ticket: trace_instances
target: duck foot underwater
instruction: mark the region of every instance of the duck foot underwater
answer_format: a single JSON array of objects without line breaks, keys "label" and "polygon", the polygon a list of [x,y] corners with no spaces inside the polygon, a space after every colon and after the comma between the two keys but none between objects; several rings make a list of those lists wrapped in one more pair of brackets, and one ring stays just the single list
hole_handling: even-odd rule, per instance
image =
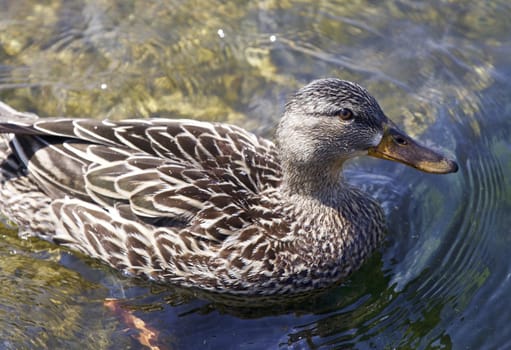
[{"label": "duck foot underwater", "polygon": [[233,125],[176,119],[104,121],[91,119],[39,118],[33,114],[19,112],[0,102],[0,211],[18,225],[21,236],[37,236],[96,258],[121,271],[157,281],[216,292],[243,295],[271,295],[307,292],[336,284],[361,266],[383,239],[385,223],[381,208],[370,196],[345,183],[342,173],[343,162],[353,157],[367,155],[400,162],[426,172],[443,174],[458,171],[457,163],[441,154],[414,141],[387,118],[375,99],[362,87],[354,83],[337,79],[322,79],[311,82],[293,95],[288,102],[276,133],[277,145]]}]

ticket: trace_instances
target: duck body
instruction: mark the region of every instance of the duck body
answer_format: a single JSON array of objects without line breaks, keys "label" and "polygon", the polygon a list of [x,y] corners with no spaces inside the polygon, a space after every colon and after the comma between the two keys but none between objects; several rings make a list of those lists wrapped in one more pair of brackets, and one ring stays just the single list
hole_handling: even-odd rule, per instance
[{"label": "duck body", "polygon": [[[19,112],[0,102],[0,132],[4,133],[0,146],[0,211],[18,225],[21,236],[38,236],[100,260],[121,271],[161,282],[225,293],[244,295],[268,295],[302,293],[336,284],[357,269],[382,241],[385,228],[383,213],[378,204],[363,192],[349,186],[342,178],[342,163],[353,156],[370,152],[383,142],[386,119],[374,100],[358,85],[336,79],[314,81],[291,99],[277,133],[278,145],[232,125],[175,119],[104,121],[88,119],[39,119],[35,115]],[[346,142],[345,134],[351,124],[342,118],[351,112],[361,120],[368,110],[372,114],[364,126],[367,139]],[[439,172],[453,171],[451,162],[440,157],[436,163],[445,163]],[[355,89],[357,94],[344,101],[342,89]],[[331,105],[336,103],[343,107],[337,110]],[[310,105],[312,101],[319,101],[316,107]]]}]

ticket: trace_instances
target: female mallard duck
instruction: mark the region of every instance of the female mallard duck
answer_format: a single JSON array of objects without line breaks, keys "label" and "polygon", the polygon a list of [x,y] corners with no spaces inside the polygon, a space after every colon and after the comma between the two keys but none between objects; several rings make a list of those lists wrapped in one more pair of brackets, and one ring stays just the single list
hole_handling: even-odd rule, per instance
[{"label": "female mallard duck", "polygon": [[266,295],[305,292],[334,284],[358,268],[383,239],[384,219],[380,206],[368,196],[344,182],[341,168],[347,159],[364,154],[400,162],[430,173],[448,173],[458,170],[455,162],[417,143],[397,128],[384,114],[375,99],[363,88],[351,82],[335,79],[325,79],[312,82],[297,92],[288,102],[277,132],[277,146],[235,126],[191,120],[154,119],[150,120],[100,121],[88,119],[38,119],[35,115],[18,112],[0,102],[0,132],[7,134],[1,145],[0,210],[19,226],[21,234],[38,236],[99,259],[120,270],[136,275],[144,275],[154,280],[219,292],[250,295]]}]

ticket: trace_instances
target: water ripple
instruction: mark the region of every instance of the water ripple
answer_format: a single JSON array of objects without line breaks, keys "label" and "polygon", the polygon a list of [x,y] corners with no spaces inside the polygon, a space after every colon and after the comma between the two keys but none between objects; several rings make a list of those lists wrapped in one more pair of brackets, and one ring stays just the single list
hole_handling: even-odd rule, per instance
[{"label": "water ripple", "polygon": [[350,182],[371,193],[384,206],[389,228],[385,245],[362,269],[338,287],[316,296],[270,307],[248,308],[207,299],[196,293],[187,293],[138,281],[127,280],[109,270],[47,245],[40,249],[9,234],[0,243],[2,291],[2,347],[74,347],[78,344],[136,346],[114,315],[105,316],[104,296],[121,298],[124,306],[186,348],[419,348],[504,348],[511,346],[504,326],[511,322],[507,309],[511,287],[511,266],[509,262],[511,213],[511,132],[509,10],[507,1],[462,3],[457,1],[340,2],[214,2],[128,3],[110,0],[86,5],[71,0],[40,3],[0,1],[0,91],[7,102],[47,115],[94,116],[102,117],[150,116],[162,113],[204,119],[227,120],[269,133],[279,116],[286,96],[305,81],[324,76],[336,76],[359,81],[378,97],[388,115],[419,139],[450,149],[460,163],[460,172],[443,177],[422,174],[403,166],[380,161],[358,160],[345,173]]}]

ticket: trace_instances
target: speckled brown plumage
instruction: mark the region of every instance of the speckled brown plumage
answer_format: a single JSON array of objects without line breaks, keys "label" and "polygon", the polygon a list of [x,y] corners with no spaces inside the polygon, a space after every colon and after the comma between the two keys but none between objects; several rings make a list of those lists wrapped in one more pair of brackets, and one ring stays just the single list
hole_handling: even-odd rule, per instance
[{"label": "speckled brown plumage", "polygon": [[[0,148],[2,159],[0,182],[0,210],[20,227],[20,235],[35,235],[89,255],[130,274],[143,275],[155,280],[220,292],[249,295],[267,295],[305,292],[334,284],[358,268],[383,239],[384,221],[381,209],[370,197],[346,184],[342,177],[342,164],[346,159],[365,153],[380,142],[387,119],[374,99],[359,85],[336,79],[324,79],[309,84],[291,98],[277,132],[278,146],[232,125],[169,119],[102,121],[87,119],[39,119],[33,115],[18,112],[0,103],[0,130],[4,135]],[[339,118],[339,112],[349,110],[353,115],[350,121]]]}]

